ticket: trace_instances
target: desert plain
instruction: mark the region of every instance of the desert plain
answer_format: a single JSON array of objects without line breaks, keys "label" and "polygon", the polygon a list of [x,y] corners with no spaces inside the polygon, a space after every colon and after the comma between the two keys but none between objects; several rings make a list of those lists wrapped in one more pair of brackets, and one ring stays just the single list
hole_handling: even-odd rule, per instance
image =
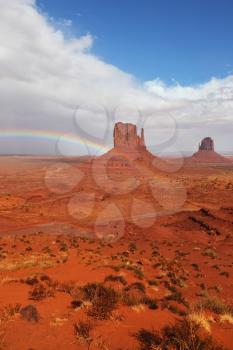
[{"label": "desert plain", "polygon": [[233,349],[233,163],[203,163],[166,159],[154,166],[140,159],[134,161],[134,166],[130,167],[119,161],[121,154],[112,162],[107,159],[103,166],[101,159],[86,157],[74,158],[6,156],[0,159],[0,349],[15,350],[71,350],[80,349],[101,350],[200,349]]}]

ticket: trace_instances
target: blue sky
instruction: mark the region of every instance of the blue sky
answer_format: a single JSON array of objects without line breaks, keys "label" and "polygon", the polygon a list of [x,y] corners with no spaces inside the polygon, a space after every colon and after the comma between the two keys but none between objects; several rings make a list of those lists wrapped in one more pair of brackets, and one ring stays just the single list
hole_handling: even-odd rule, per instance
[{"label": "blue sky", "polygon": [[233,28],[233,0],[119,0],[115,1],[103,0],[40,0],[38,3],[44,11],[57,20],[64,19],[71,19],[73,23],[72,32],[81,35],[89,32],[95,37],[94,46],[92,50],[97,56],[144,81],[158,77],[169,84],[173,79],[183,85],[197,84],[205,82],[214,77],[222,78],[233,72],[233,42],[232,38]]},{"label": "blue sky", "polygon": [[[147,145],[154,145],[157,151],[161,145],[172,147],[169,153],[192,152],[196,150],[201,139],[210,135],[215,141],[216,149],[222,152],[233,152],[233,43],[233,0],[227,0],[98,0],[11,0],[1,2],[0,21],[0,101],[1,108],[0,153],[12,153],[57,154],[57,145],[59,140],[59,154],[64,151],[66,155],[86,154],[81,129],[87,131],[90,135],[88,142],[98,150],[111,144],[113,124],[108,127],[109,137],[107,143],[103,143],[102,137],[109,120],[137,123],[140,115],[143,119]],[[74,112],[77,106],[81,106],[77,116]],[[76,116],[81,126],[77,130]],[[172,140],[171,146],[168,140]]]}]

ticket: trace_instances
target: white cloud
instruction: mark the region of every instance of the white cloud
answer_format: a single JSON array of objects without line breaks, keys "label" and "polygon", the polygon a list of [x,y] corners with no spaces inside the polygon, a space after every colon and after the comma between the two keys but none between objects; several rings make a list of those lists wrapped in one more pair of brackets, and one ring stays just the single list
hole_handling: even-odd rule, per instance
[{"label": "white cloud", "polygon": [[[143,116],[149,115],[146,125],[149,144],[156,144],[167,138],[168,134],[174,135],[174,122],[169,123],[170,119],[175,118],[179,127],[177,145],[186,150],[195,148],[200,138],[210,134],[217,138],[217,143],[223,149],[233,150],[233,140],[229,136],[233,129],[233,76],[229,76],[223,79],[212,78],[209,82],[198,86],[185,87],[176,83],[169,87],[159,79],[152,80],[141,84],[132,75],[128,74],[96,57],[92,51],[93,37],[90,33],[76,38],[67,39],[62,31],[44,14],[37,7],[34,0],[0,0],[0,103],[1,107],[0,120],[2,129],[32,129],[57,131],[62,134],[68,132],[76,132],[72,119],[75,107],[79,104],[90,111],[77,114],[84,128],[94,135],[102,135],[104,127],[105,115],[95,110],[111,111],[117,106],[116,113],[117,119],[127,120],[136,122],[139,109]],[[3,153],[14,152],[18,149],[18,138],[4,144],[0,136],[0,145]],[[30,151],[39,152],[46,149],[46,142],[35,140],[30,146]],[[21,140],[21,151],[28,152],[28,145]],[[62,24],[70,27],[72,23],[68,20],[64,20]]]},{"label": "white cloud", "polygon": [[222,79],[213,78],[207,83],[196,86],[182,86],[177,83],[171,86],[166,86],[159,78],[153,81],[149,81],[145,83],[147,90],[151,92],[159,95],[164,98],[177,99],[184,99],[192,101],[205,100],[209,100],[222,99],[224,100],[233,98],[233,76],[229,76],[228,78]]}]

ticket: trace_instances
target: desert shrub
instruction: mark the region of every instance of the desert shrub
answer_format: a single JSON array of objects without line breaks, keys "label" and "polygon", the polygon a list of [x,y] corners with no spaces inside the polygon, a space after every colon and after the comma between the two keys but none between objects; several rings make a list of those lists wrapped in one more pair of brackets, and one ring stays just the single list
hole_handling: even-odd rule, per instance
[{"label": "desert shrub", "polygon": [[127,283],[124,277],[120,275],[110,275],[105,278],[105,282],[109,281],[114,282],[119,282],[124,285],[128,284]]},{"label": "desert shrub", "polygon": [[207,250],[206,248],[202,255],[205,256],[211,257],[212,259],[216,259],[218,256],[216,252],[212,249],[211,248],[207,248]]},{"label": "desert shrub", "polygon": [[178,291],[177,286],[176,288],[173,284],[172,286],[167,280],[166,282],[165,280],[164,285],[167,289],[173,293],[177,293]]},{"label": "desert shrub", "polygon": [[156,299],[149,297],[145,294],[145,287],[142,283],[138,282],[135,282],[130,285],[124,289],[121,296],[122,302],[126,305],[132,307],[132,306],[136,306],[140,304],[144,304],[148,306],[149,308],[154,310],[158,308],[157,301]]},{"label": "desert shrub", "polygon": [[206,290],[206,285],[204,283],[200,283],[199,286],[202,290]]},{"label": "desert shrub", "polygon": [[135,335],[136,338],[140,344],[140,350],[151,350],[156,349],[156,346],[159,346],[161,343],[161,339],[159,335],[153,331],[150,331],[145,329],[141,329]]},{"label": "desert shrub", "polygon": [[88,321],[79,321],[78,323],[74,325],[74,330],[76,338],[78,339],[80,343],[85,344],[86,344],[88,349],[90,348],[92,341],[93,343],[93,339],[91,336],[91,332],[93,328],[93,325]]},{"label": "desert shrub", "polygon": [[141,269],[135,267],[133,270],[134,274],[137,278],[142,279],[144,278],[144,274]]},{"label": "desert shrub", "polygon": [[121,257],[125,257],[125,258],[129,257],[129,252],[128,251],[124,251],[121,253]]},{"label": "desert shrub", "polygon": [[71,303],[71,307],[74,309],[81,307],[83,305],[83,301],[79,300],[72,300]]},{"label": "desert shrub", "polygon": [[171,312],[180,316],[186,316],[187,314],[188,313],[184,310],[182,310],[175,305],[171,304],[167,304],[166,306]]},{"label": "desert shrub", "polygon": [[146,296],[143,300],[143,303],[148,306],[149,309],[153,310],[158,309],[158,304],[156,299],[152,298]]},{"label": "desert shrub", "polygon": [[51,278],[47,275],[46,274],[42,274],[40,277],[40,280],[44,282],[49,285],[51,285],[53,282]]},{"label": "desert shrub", "polygon": [[151,266],[155,269],[161,269],[163,267],[161,263],[159,262],[156,263]]},{"label": "desert shrub", "polygon": [[153,258],[155,256],[159,256],[160,254],[158,250],[153,250],[152,253]]},{"label": "desert shrub", "polygon": [[228,271],[224,271],[220,272],[221,277],[222,276],[226,276],[225,277],[229,278],[230,275]]},{"label": "desert shrub", "polygon": [[135,243],[133,242],[132,241],[129,245],[129,249],[131,253],[132,252],[133,253],[136,249],[137,251],[137,247]]},{"label": "desert shrub", "polygon": [[98,283],[90,283],[86,284],[86,285],[82,287],[82,291],[84,294],[85,301],[86,300],[92,301],[94,299],[96,292],[97,289],[99,285]]},{"label": "desert shrub", "polygon": [[121,265],[116,265],[118,266],[108,266],[111,267],[115,272],[119,272],[121,269]]},{"label": "desert shrub", "polygon": [[200,335],[199,332],[200,326],[192,322],[187,319],[183,319],[172,326],[168,326],[164,327],[160,333],[153,331],[149,331],[145,329],[142,329],[134,335],[140,344],[140,350],[152,350],[157,349],[162,350],[166,350],[170,349],[175,350],[225,350],[221,345],[216,345],[211,336],[207,336],[205,337]]},{"label": "desert shrub", "polygon": [[68,281],[70,282],[65,282],[61,283],[57,286],[57,290],[64,293],[72,295],[74,291],[76,288],[75,283],[72,281]]},{"label": "desert shrub", "polygon": [[139,282],[134,282],[125,289],[126,291],[129,290],[134,290],[132,289],[138,290],[143,293],[145,293],[145,287],[143,283]]},{"label": "desert shrub", "polygon": [[49,276],[45,274],[41,274],[41,275],[31,277],[25,280],[26,283],[33,286],[33,288],[29,293],[29,297],[30,299],[39,301],[45,298],[54,296],[55,292],[55,291],[59,289],[59,285],[57,281],[53,281]]},{"label": "desert shrub", "polygon": [[6,322],[12,318],[17,314],[20,312],[21,306],[21,305],[17,303],[17,304],[14,305],[10,304],[4,306],[0,308],[0,324],[4,322]]},{"label": "desert shrub", "polygon": [[153,280],[148,280],[148,284],[151,286],[158,286],[159,284],[157,280],[155,279],[151,279]]},{"label": "desert shrub", "polygon": [[228,313],[233,315],[233,306],[228,304],[223,300],[220,298],[216,297],[212,297],[208,296],[208,297],[201,299],[195,306],[196,309],[199,310],[206,309],[213,312],[217,314],[223,314]]},{"label": "desert shrub", "polygon": [[37,277],[35,276],[29,276],[31,277],[27,277],[23,282],[27,284],[32,286],[38,283],[39,282]]},{"label": "desert shrub", "polygon": [[124,304],[131,307],[134,306],[136,306],[140,304],[144,304],[145,296],[146,298],[145,291],[145,286],[140,282],[135,282],[125,288],[122,293],[121,297]]},{"label": "desert shrub", "polygon": [[192,266],[194,270],[199,271],[200,271],[199,265],[195,263],[192,263],[191,266]]},{"label": "desert shrub", "polygon": [[171,301],[175,301],[179,303],[184,305],[184,306],[188,307],[188,303],[184,297],[183,297],[181,292],[177,291],[176,292],[169,295],[165,297],[166,300]]},{"label": "desert shrub", "polygon": [[53,297],[54,295],[54,289],[50,287],[40,283],[38,285],[37,283],[29,293],[29,299],[39,301],[44,299],[48,297]]},{"label": "desert shrub", "polygon": [[76,248],[80,247],[79,246],[79,245],[76,239],[72,239],[70,243],[71,245],[71,247]]},{"label": "desert shrub", "polygon": [[59,249],[60,248],[59,250],[63,252],[67,252],[68,251],[68,247],[66,243],[62,242],[61,241],[60,245]]},{"label": "desert shrub", "polygon": [[200,220],[194,216],[189,216],[189,219],[198,224],[206,231],[208,235],[220,235],[220,233],[218,229],[212,227],[208,224],[202,220]]},{"label": "desert shrub", "polygon": [[177,322],[174,326],[168,326],[163,329],[162,334],[162,342],[164,350],[170,347],[172,347],[177,350],[183,350],[187,349],[192,350],[223,350],[223,347],[216,345],[210,336],[205,337],[201,337],[199,333],[200,326],[186,319]]},{"label": "desert shrub", "polygon": [[82,288],[84,295],[86,299],[92,302],[92,307],[89,309],[88,314],[94,318],[99,319],[107,319],[111,317],[112,312],[116,307],[118,300],[118,296],[116,292],[113,288],[105,286],[102,284],[94,283],[90,283],[92,284],[88,284]]},{"label": "desert shrub", "polygon": [[32,247],[30,246],[28,247],[27,248],[26,246],[25,251],[32,251]]},{"label": "desert shrub", "polygon": [[145,303],[143,302],[145,295],[138,291],[134,290],[130,290],[128,291],[123,291],[122,296],[121,294],[121,299],[123,303],[124,304],[131,307],[134,306]]}]

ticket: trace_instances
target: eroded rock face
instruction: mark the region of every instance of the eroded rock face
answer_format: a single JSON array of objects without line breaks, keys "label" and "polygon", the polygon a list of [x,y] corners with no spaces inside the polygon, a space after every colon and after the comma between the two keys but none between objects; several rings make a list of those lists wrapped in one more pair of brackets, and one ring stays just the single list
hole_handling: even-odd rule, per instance
[{"label": "eroded rock face", "polygon": [[[102,167],[107,170],[120,168],[121,170],[125,168],[126,170],[131,169],[135,169],[135,162],[145,162],[151,164],[155,157],[148,151],[145,144],[144,133],[143,127],[139,132],[136,125],[129,123],[125,123],[119,122],[115,124],[114,129],[113,135],[114,139],[114,147],[109,151],[103,155],[98,158],[93,164],[96,169]],[[103,178],[101,174],[101,182]]]},{"label": "eroded rock face", "polygon": [[199,150],[210,151],[214,151],[214,143],[213,139],[209,138],[211,137],[207,137],[202,140],[200,145],[199,146]]},{"label": "eroded rock face", "polygon": [[141,147],[145,147],[144,135],[144,131],[142,128],[140,137],[137,134],[137,126],[133,124],[119,122],[115,124],[114,131],[114,147],[132,148],[133,149]]},{"label": "eroded rock face", "polygon": [[216,152],[215,153],[214,145],[214,141],[211,137],[207,137],[203,139],[199,145],[199,150],[190,157],[186,158],[186,162],[188,163],[192,162],[197,163],[203,163],[221,164],[225,163],[226,164],[230,164],[231,160],[228,159],[221,155]]}]

